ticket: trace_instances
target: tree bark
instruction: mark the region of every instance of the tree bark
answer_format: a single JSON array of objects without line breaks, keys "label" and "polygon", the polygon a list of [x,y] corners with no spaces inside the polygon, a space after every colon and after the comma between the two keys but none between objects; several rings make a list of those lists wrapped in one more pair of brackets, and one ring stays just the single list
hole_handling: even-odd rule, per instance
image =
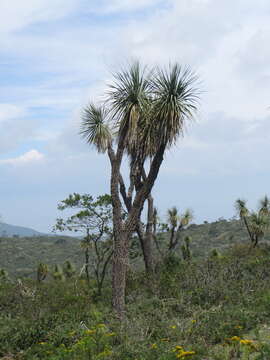
[{"label": "tree bark", "polygon": [[152,251],[153,237],[153,222],[154,212],[153,199],[151,195],[149,195],[147,200],[148,204],[148,208],[147,221],[146,230],[144,239],[145,257],[145,264],[147,273],[151,274],[153,271],[153,255]]},{"label": "tree bark", "polygon": [[125,301],[126,279],[126,275],[128,264],[128,251],[129,249],[128,244],[129,240],[128,236],[124,231],[118,232],[116,231],[114,235],[115,238],[113,259],[112,282],[112,304],[115,311],[120,321],[122,321],[124,317],[125,313]]}]

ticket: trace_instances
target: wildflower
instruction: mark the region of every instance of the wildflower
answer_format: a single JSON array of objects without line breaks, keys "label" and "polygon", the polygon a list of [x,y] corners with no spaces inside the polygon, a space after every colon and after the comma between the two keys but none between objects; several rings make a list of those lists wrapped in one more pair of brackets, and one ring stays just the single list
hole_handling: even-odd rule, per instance
[{"label": "wildflower", "polygon": [[47,343],[45,342],[39,342],[40,345],[45,345]]},{"label": "wildflower", "polygon": [[251,340],[246,339],[242,339],[241,341],[240,339],[240,343],[244,345],[249,345],[253,344],[253,341]]},{"label": "wildflower", "polygon": [[240,341],[241,339],[241,338],[237,336],[234,336],[230,338],[227,340],[236,341]]},{"label": "wildflower", "polygon": [[190,356],[195,355],[195,352],[193,351],[183,351],[181,352],[180,352],[175,356],[179,359],[184,358]]},{"label": "wildflower", "polygon": [[193,323],[193,324],[197,322],[197,321],[198,320],[194,319],[190,321]]},{"label": "wildflower", "polygon": [[157,344],[156,343],[152,343],[154,344],[151,344],[150,348],[152,349],[156,349],[157,348]]},{"label": "wildflower", "polygon": [[249,346],[251,349],[256,350],[258,349],[256,345],[253,340],[246,339],[242,339],[241,341],[240,339],[240,344],[243,345]]},{"label": "wildflower", "polygon": [[176,329],[176,325],[173,325],[169,327],[172,329]]},{"label": "wildflower", "polygon": [[168,338],[161,338],[160,340],[163,342],[169,342],[171,340]]},{"label": "wildflower", "polygon": [[181,346],[177,346],[179,345],[175,346],[174,350],[172,351],[183,351],[183,347]]}]

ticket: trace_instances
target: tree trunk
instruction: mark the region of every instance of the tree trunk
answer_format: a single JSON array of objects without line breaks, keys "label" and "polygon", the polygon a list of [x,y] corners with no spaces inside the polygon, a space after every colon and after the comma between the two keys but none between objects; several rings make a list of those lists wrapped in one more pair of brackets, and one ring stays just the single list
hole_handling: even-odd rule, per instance
[{"label": "tree trunk", "polygon": [[90,284],[89,268],[89,250],[88,246],[85,250],[85,270],[87,279],[88,287]]},{"label": "tree trunk", "polygon": [[136,229],[144,203],[150,194],[158,173],[161,164],[163,160],[164,151],[166,146],[162,145],[157,152],[151,164],[148,176],[143,185],[136,195],[127,219],[124,224],[122,216],[122,206],[119,195],[120,167],[124,150],[123,141],[124,143],[123,137],[119,142],[116,156],[115,157],[110,148],[108,150],[112,168],[111,169],[111,192],[113,208],[114,245],[113,267],[112,276],[112,305],[117,315],[120,320],[124,319],[125,303],[126,273],[128,261],[129,240],[132,234]]},{"label": "tree trunk", "polygon": [[152,252],[153,236],[153,222],[154,212],[153,199],[151,195],[149,195],[148,198],[148,207],[147,222],[145,236],[144,240],[145,260],[146,269],[147,273],[152,273],[153,271],[153,256]]},{"label": "tree trunk", "polygon": [[112,283],[112,304],[115,311],[119,319],[119,320],[123,320],[125,312],[125,301],[126,279],[126,275],[128,263],[128,245],[129,239],[127,233],[123,231],[114,234],[115,243],[113,258]]}]

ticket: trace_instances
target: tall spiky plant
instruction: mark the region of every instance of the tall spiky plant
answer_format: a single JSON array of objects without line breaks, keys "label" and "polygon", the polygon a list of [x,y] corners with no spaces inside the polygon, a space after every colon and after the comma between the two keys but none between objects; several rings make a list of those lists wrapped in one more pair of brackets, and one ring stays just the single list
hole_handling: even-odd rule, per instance
[{"label": "tall spiky plant", "polygon": [[[164,70],[160,68],[148,69],[136,62],[127,69],[122,70],[114,75],[114,80],[107,93],[106,110],[98,112],[99,116],[98,127],[92,118],[96,118],[96,108],[92,105],[83,112],[81,133],[88,143],[96,146],[98,151],[104,151],[106,146],[111,165],[111,193],[113,205],[114,245],[113,272],[113,306],[120,318],[124,316],[126,272],[128,261],[129,240],[132,234],[138,227],[143,206],[150,195],[164,157],[165,150],[171,147],[183,133],[186,121],[192,119],[197,109],[198,91],[196,86],[197,78],[189,69],[175,64]],[[121,173],[121,167],[125,153],[130,159],[129,177],[130,181],[128,192]],[[123,209],[125,205],[127,212],[127,216],[123,218]],[[147,160],[150,169],[146,171]],[[108,130],[113,128],[114,132]]]},{"label": "tall spiky plant", "polygon": [[235,207],[237,212],[237,214],[244,223],[244,224],[246,228],[251,242],[253,242],[253,237],[248,221],[249,211],[246,205],[246,200],[242,199],[238,198],[235,203]]},{"label": "tall spiky plant", "polygon": [[253,247],[257,246],[259,241],[263,238],[270,225],[270,203],[269,198],[266,196],[259,201],[259,207],[257,212],[254,211],[252,212],[249,211],[246,205],[246,200],[238,199],[235,204],[236,209],[238,214],[240,218],[244,223],[249,235]]}]

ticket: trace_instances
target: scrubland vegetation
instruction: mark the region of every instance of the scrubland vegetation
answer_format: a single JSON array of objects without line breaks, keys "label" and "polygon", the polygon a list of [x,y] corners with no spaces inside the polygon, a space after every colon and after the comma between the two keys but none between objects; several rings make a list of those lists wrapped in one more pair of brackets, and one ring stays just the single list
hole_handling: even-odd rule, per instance
[{"label": "scrubland vegetation", "polygon": [[106,278],[102,296],[98,296],[96,280],[92,277],[89,286],[85,277],[78,279],[78,270],[74,276],[39,282],[29,279],[9,281],[2,275],[0,289],[0,354],[5,359],[132,359],[143,360],[189,358],[194,359],[270,359],[269,333],[270,325],[270,269],[269,264],[270,248],[265,243],[250,251],[250,244],[238,244],[221,254],[217,251],[212,251],[206,258],[183,260],[179,251],[162,263],[158,264],[155,273],[149,278],[141,271],[128,268],[126,300],[126,318],[121,324],[112,312],[110,278]]}]

